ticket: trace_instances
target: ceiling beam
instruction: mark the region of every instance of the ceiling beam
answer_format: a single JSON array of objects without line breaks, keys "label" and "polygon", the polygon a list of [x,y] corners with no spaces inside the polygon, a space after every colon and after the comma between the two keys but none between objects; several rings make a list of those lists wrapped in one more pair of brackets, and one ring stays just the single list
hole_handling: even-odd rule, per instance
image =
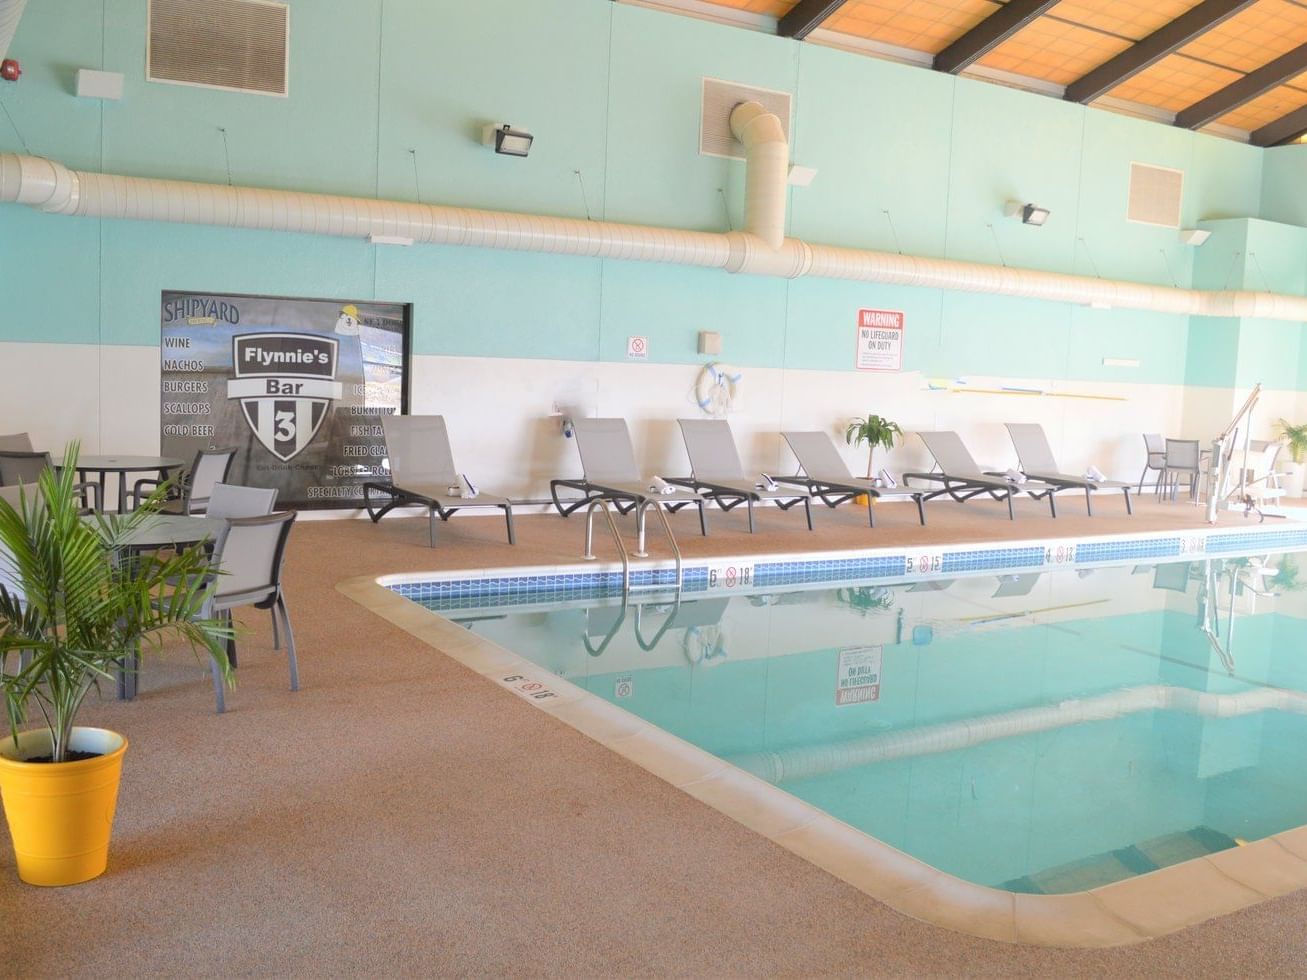
[{"label": "ceiling beam", "polygon": [[952,74],[959,73],[1054,6],[1059,0],[1010,0],[1008,2],[953,42],[935,56],[933,66],[936,70]]},{"label": "ceiling beam", "polygon": [[845,4],[846,0],[801,0],[794,8],[780,19],[777,30],[778,35],[801,40],[819,26]]},{"label": "ceiling beam", "polygon": [[1204,0],[1199,4],[1069,85],[1065,97],[1067,101],[1087,103],[1117,86],[1211,29],[1253,4],[1257,0]]},{"label": "ceiling beam", "polygon": [[1261,147],[1277,146],[1292,142],[1307,131],[1307,106],[1303,106],[1250,133],[1250,142],[1254,145]]},{"label": "ceiling beam", "polygon": [[1177,113],[1175,124],[1183,128],[1196,129],[1255,99],[1283,83],[1307,71],[1307,42]]}]

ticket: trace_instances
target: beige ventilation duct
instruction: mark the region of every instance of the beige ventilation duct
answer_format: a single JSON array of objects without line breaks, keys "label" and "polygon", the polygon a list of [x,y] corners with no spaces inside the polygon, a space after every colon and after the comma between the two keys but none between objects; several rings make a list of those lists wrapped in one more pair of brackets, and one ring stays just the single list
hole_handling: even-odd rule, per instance
[{"label": "beige ventilation duct", "polygon": [[17,30],[18,24],[28,0],[0,0],[0,60],[6,58],[9,47]]},{"label": "beige ventilation duct", "polygon": [[745,230],[761,239],[770,249],[779,250],[784,242],[789,147],[780,120],[757,102],[745,102],[736,106],[729,117],[732,132],[746,150]]},{"label": "beige ventilation duct", "polygon": [[748,274],[792,278],[804,276],[951,290],[1184,315],[1260,318],[1296,322],[1307,321],[1307,298],[1245,291],[1208,292],[892,253],[817,245],[791,239],[772,245],[784,222],[785,170],[774,164],[779,155],[764,120],[741,112],[741,132],[766,149],[766,170],[758,178],[749,173],[746,185],[753,202],[747,229],[721,234],[359,198],[110,175],[72,170],[45,159],[0,153],[0,202],[15,202],[58,214],[200,224],[348,237],[396,236],[422,243],[539,252],[717,268]]},{"label": "beige ventilation duct", "polygon": [[1053,730],[1079,724],[1112,719],[1147,711],[1177,711],[1205,718],[1227,718],[1271,710],[1307,716],[1307,696],[1288,690],[1265,688],[1226,694],[1208,693],[1172,686],[1154,685],[1124,689],[1100,695],[1066,700],[1054,705],[1033,707],[916,728],[806,746],[797,746],[732,757],[727,761],[773,784],[832,773],[897,759],[956,751],[995,740]]}]

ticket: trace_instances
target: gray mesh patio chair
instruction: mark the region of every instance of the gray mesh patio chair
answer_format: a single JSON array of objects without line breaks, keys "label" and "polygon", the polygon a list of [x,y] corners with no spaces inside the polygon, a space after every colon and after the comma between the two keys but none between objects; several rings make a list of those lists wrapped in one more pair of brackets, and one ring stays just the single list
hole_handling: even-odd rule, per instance
[{"label": "gray mesh patio chair", "polygon": [[[782,434],[803,471],[801,475],[773,477],[779,483],[801,485],[832,509],[861,495],[866,495],[869,526],[875,527],[873,499],[885,494],[884,488],[875,487],[870,479],[852,476],[828,433],[818,431],[804,432],[786,432]],[[920,492],[905,489],[904,493],[912,498],[917,505],[920,523],[925,526],[925,515]]]},{"label": "gray mesh patio chair", "polygon": [[[389,483],[367,482],[363,486],[365,508],[374,523],[396,506],[418,504],[428,508],[429,544],[434,548],[436,517],[445,522],[460,509],[495,508],[504,511],[508,542],[516,544],[511,503],[507,498],[480,493],[475,496],[463,496],[461,475],[454,462],[444,416],[392,416],[382,418],[391,478]],[[383,498],[380,505],[372,498],[373,493]]]},{"label": "gray mesh patio chair", "polygon": [[[672,513],[691,505],[697,505],[702,534],[708,534],[703,496],[685,487],[676,487],[673,493],[660,493],[640,472],[626,421],[620,418],[580,418],[573,421],[573,434],[581,460],[583,474],[582,478],[563,478],[550,480],[550,492],[555,506],[564,518],[598,498],[610,500],[621,514],[627,514],[648,499],[657,499]],[[578,490],[584,495],[578,499],[559,499],[559,488]]]},{"label": "gray mesh patio chair", "polygon": [[211,489],[206,516],[213,518],[241,518],[267,515],[273,512],[278,492],[276,488],[256,488],[217,482]]},{"label": "gray mesh patio chair", "polygon": [[[216,590],[200,612],[203,618],[217,617],[231,624],[232,610],[245,606],[272,611],[275,631],[278,617],[286,638],[286,651],[292,692],[298,690],[299,681],[294,637],[281,584],[281,574],[286,544],[296,515],[294,510],[262,516],[230,519],[215,541],[212,563],[221,573],[216,578]],[[225,712],[225,695],[222,678],[216,662],[211,663],[217,713]],[[227,641],[227,655],[234,668],[237,662],[235,637]]]},{"label": "gray mesh patio chair", "polygon": [[[41,452],[0,450],[0,485],[11,486],[26,484],[35,487],[42,472],[48,468],[56,469],[49,453]],[[99,484],[91,482],[74,484],[74,489],[81,493],[83,504],[83,513],[99,512],[102,508],[101,488]]]},{"label": "gray mesh patio chair", "polygon": [[1172,501],[1176,499],[1180,478],[1187,478],[1189,482],[1189,495],[1191,500],[1197,500],[1199,478],[1202,468],[1202,455],[1199,440],[1182,440],[1167,438],[1165,442],[1165,466],[1161,479],[1161,484]]},{"label": "gray mesh patio chair", "polygon": [[1143,494],[1143,486],[1149,472],[1156,471],[1158,475],[1154,487],[1155,492],[1160,493],[1162,472],[1165,468],[1165,441],[1163,435],[1156,433],[1144,433],[1143,437],[1146,448],[1146,461],[1138,485],[1138,493]]},{"label": "gray mesh patio chair", "polygon": [[750,533],[755,531],[754,504],[765,500],[773,501],[784,511],[801,503],[804,508],[809,530],[813,529],[810,495],[806,489],[769,489],[756,485],[755,480],[745,474],[729,425],[725,420],[709,419],[681,419],[679,423],[692,470],[691,477],[671,481],[691,488],[716,502],[726,512],[743,503],[747,506]]},{"label": "gray mesh patio chair", "polygon": [[1132,485],[1118,481],[1104,480],[1093,481],[1081,476],[1062,472],[1056,462],[1042,426],[1036,423],[1007,423],[1007,428],[1017,453],[1022,471],[1027,477],[1052,485],[1058,489],[1084,489],[1088,515],[1092,516],[1092,494],[1095,489],[1118,489],[1122,491],[1128,513],[1133,514],[1130,492]]},{"label": "gray mesh patio chair", "polygon": [[33,445],[27,432],[0,435],[0,451],[33,452]]},{"label": "gray mesh patio chair", "polygon": [[1047,498],[1052,516],[1056,517],[1054,494],[1056,488],[1048,484],[1032,480],[1021,483],[1012,482],[999,475],[981,470],[955,431],[951,431],[917,432],[936,461],[937,471],[905,473],[903,479],[905,484],[917,480],[942,486],[923,494],[923,501],[946,495],[957,502],[965,502],[983,494],[1006,502],[1010,520],[1014,519],[1013,494],[1025,493],[1037,500]]},{"label": "gray mesh patio chair", "polygon": [[[237,452],[236,448],[211,448],[198,451],[190,468],[173,485],[173,489],[162,509],[166,513],[192,515],[205,514],[214,485],[226,480]],[[147,478],[136,481],[133,490],[133,507],[139,506],[142,500],[164,482],[156,478]]]}]

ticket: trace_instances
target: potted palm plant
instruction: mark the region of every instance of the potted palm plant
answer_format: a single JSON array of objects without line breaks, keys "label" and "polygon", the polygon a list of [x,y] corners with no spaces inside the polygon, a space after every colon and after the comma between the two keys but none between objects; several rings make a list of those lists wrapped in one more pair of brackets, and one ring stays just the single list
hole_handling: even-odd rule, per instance
[{"label": "potted palm plant", "polygon": [[902,431],[898,424],[877,415],[869,413],[866,417],[853,418],[849,423],[845,433],[846,443],[858,448],[865,440],[869,448],[868,457],[867,478],[872,479],[874,471],[874,451],[878,446],[888,450],[892,449],[896,437],[902,438]]},{"label": "potted palm plant", "polygon": [[1288,452],[1289,460],[1280,462],[1286,476],[1284,488],[1288,497],[1299,497],[1303,496],[1304,474],[1304,460],[1307,456],[1307,424],[1294,425],[1281,417],[1276,426]]},{"label": "potted palm plant", "polygon": [[213,581],[203,545],[173,553],[132,554],[130,538],[158,509],[167,494],[166,485],[129,515],[83,516],[75,483],[77,448],[73,445],[59,471],[45,470],[36,488],[23,488],[16,505],[0,497],[0,689],[4,696],[9,732],[0,736],[0,791],[22,881],[40,885],[76,884],[104,872],[126,739],[117,732],[75,725],[87,695],[113,676],[143,645],[159,645],[165,637],[180,637],[197,652],[214,658],[230,677],[224,646],[231,631],[216,620],[201,618]]}]

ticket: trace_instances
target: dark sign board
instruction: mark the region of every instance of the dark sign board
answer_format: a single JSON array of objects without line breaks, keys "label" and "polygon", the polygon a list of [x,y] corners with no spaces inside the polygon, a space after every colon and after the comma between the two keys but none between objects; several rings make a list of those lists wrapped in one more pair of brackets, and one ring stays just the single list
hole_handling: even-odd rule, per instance
[{"label": "dark sign board", "polygon": [[189,459],[201,448],[225,446],[239,449],[228,480],[234,483],[278,489],[278,507],[315,508],[361,506],[362,483],[380,476],[386,452],[381,426],[382,415],[407,413],[411,307],[407,304],[164,291],[161,310],[161,425],[163,454]]}]

